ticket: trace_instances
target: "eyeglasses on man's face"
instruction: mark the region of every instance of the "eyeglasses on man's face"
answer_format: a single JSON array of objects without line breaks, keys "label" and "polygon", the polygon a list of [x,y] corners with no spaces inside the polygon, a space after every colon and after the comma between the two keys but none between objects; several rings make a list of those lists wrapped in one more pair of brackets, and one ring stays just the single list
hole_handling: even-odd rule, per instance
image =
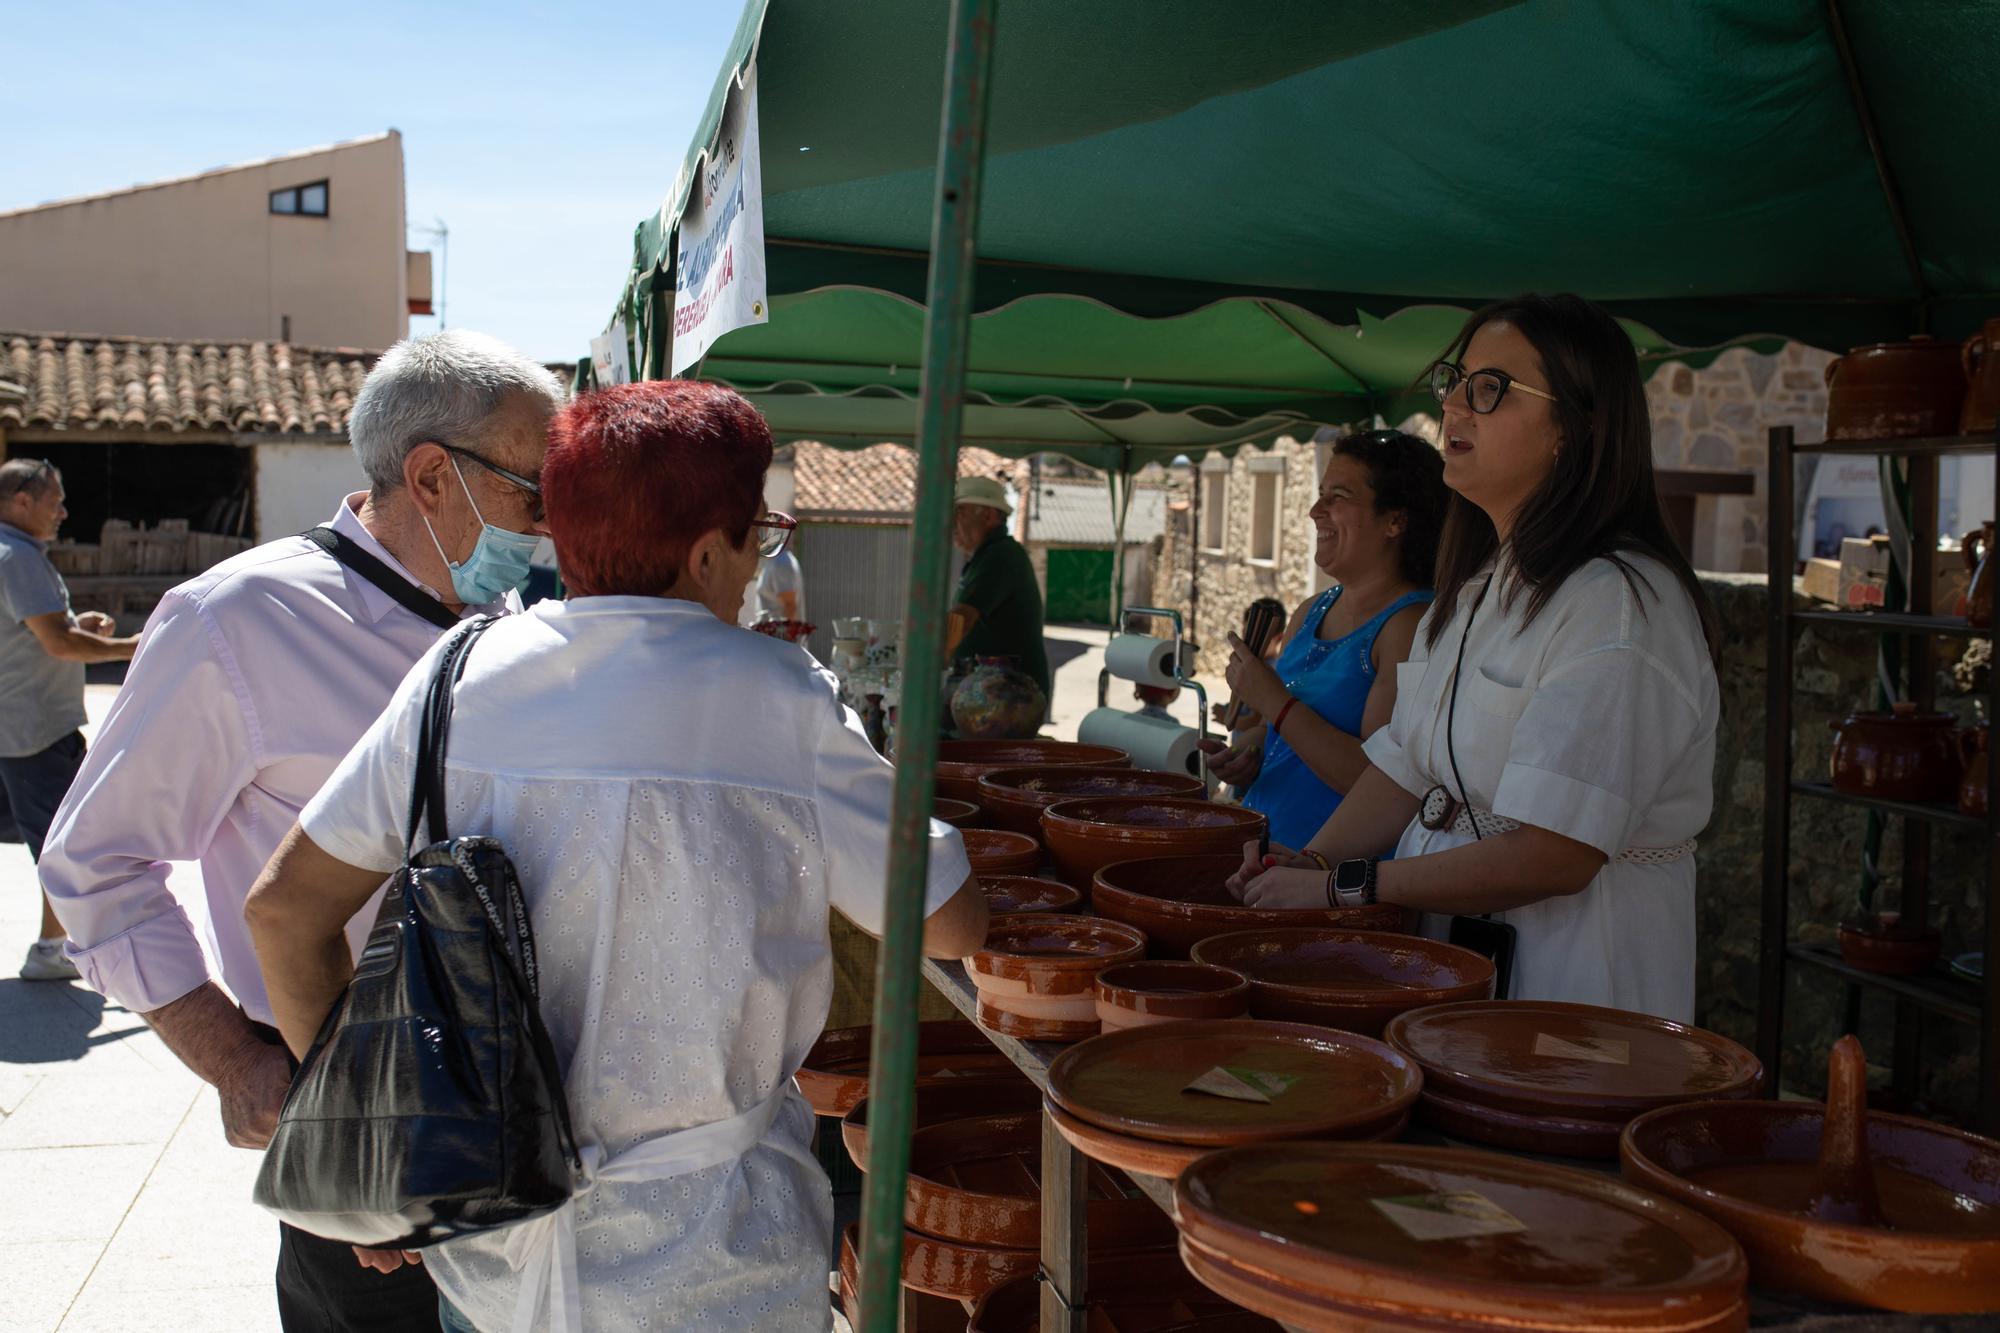
[{"label": "eyeglasses on man's face", "polygon": [[447,453],[471,462],[525,493],[529,499],[531,521],[541,524],[546,517],[541,487],[538,481],[496,464],[474,452],[457,446],[437,442]]},{"label": "eyeglasses on man's face", "polygon": [[790,515],[777,511],[767,511],[763,517],[752,521],[751,526],[756,532],[759,554],[765,558],[775,557],[784,550],[797,526],[797,520]]},{"label": "eyeglasses on man's face", "polygon": [[1440,405],[1444,405],[1461,384],[1466,385],[1466,402],[1471,411],[1477,414],[1490,414],[1496,409],[1511,388],[1553,402],[1560,401],[1554,394],[1516,380],[1506,372],[1494,369],[1482,369],[1466,373],[1461,366],[1441,360],[1432,367],[1430,374],[1431,391]]}]

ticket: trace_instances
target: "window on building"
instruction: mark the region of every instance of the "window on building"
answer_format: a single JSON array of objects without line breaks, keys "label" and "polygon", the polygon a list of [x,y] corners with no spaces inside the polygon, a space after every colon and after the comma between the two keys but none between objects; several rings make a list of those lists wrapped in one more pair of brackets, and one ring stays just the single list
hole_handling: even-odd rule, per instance
[{"label": "window on building", "polygon": [[274,214],[324,217],[328,215],[329,184],[326,180],[269,192],[269,211]]},{"label": "window on building", "polygon": [[1200,510],[1200,543],[1204,549],[1220,553],[1224,548],[1227,525],[1227,488],[1228,474],[1226,470],[1212,470],[1201,473]]},{"label": "window on building", "polygon": [[1252,522],[1248,557],[1254,562],[1276,563],[1279,538],[1279,519],[1283,474],[1277,471],[1257,470],[1252,474]]}]

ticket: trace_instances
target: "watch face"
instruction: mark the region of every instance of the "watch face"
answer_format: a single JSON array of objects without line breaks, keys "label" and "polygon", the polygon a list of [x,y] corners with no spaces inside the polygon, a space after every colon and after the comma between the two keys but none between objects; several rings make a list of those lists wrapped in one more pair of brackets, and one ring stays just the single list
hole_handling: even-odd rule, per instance
[{"label": "watch face", "polygon": [[1358,892],[1365,886],[1367,874],[1367,861],[1359,859],[1351,859],[1341,862],[1337,868],[1335,878],[1335,886],[1337,890],[1345,892]]}]

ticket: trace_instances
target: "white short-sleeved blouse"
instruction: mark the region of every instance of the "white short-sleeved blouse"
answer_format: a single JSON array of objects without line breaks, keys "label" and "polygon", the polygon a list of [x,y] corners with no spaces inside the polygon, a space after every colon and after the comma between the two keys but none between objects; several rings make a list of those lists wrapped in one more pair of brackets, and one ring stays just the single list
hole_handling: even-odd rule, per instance
[{"label": "white short-sleeved blouse", "polygon": [[[1709,820],[1719,688],[1696,608],[1670,569],[1655,560],[1632,557],[1639,591],[1610,560],[1596,559],[1569,576],[1530,625],[1525,591],[1504,597],[1505,577],[1474,611],[1489,574],[1470,580],[1435,647],[1426,647],[1431,618],[1427,613],[1409,659],[1398,667],[1398,693],[1392,720],[1364,744],[1369,761],[1407,791],[1420,796],[1440,782],[1459,797],[1445,734],[1452,678],[1461,638],[1466,648],[1452,738],[1469,805],[1576,839],[1613,857],[1630,848],[1669,848],[1695,837]],[[1512,997],[1599,1004],[1690,1022],[1695,1005],[1695,861],[1689,856],[1662,865],[1610,861],[1586,889],[1497,915],[1519,932]],[[1411,822],[1397,846],[1398,858],[1445,850],[1473,839]]]},{"label": "white short-sleeved blouse", "polygon": [[[542,1012],[559,1057],[579,1141],[611,1157],[646,1139],[746,1112],[788,1083],[821,1029],[831,997],[829,903],[869,930],[881,929],[892,773],[838,699],[835,681],[800,648],[726,624],[695,603],[637,596],[546,602],[490,628],[475,647],[457,694],[447,762],[451,833],[497,836],[513,859],[529,902],[541,968]],[[598,1184],[579,1201],[576,1226],[583,1323],[588,1330],[817,1330],[830,1322],[826,1280],[832,1223],[829,1184],[810,1152],[811,1114],[794,1089],[762,1140],[739,1160],[665,1180]],[[355,866],[390,871],[400,863],[415,740],[433,655],[425,655],[375,724],[300,816],[304,830],[323,850]],[[520,1279],[503,1258],[505,1232],[440,1244],[425,1253],[440,1288],[482,1330],[511,1329]],[[933,820],[927,911],[942,906],[970,874],[958,833]]]}]

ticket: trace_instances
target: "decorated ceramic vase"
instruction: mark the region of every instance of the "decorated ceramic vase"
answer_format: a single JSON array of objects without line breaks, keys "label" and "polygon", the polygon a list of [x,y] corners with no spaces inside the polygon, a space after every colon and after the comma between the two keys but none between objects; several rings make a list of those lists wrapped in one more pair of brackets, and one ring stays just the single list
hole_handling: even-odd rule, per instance
[{"label": "decorated ceramic vase", "polygon": [[1038,682],[1000,658],[981,658],[971,672],[961,679],[950,695],[950,713],[958,737],[969,739],[1016,739],[1034,737],[1047,715],[1047,699]]}]

